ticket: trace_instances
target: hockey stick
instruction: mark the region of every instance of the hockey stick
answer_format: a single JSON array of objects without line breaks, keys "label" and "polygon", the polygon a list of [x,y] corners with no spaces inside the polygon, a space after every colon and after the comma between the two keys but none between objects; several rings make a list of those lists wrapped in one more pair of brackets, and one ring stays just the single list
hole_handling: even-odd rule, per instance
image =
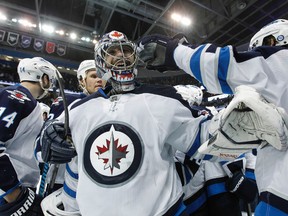
[{"label": "hockey stick", "polygon": [[45,189],[46,181],[47,173],[49,169],[49,165],[48,163],[44,163],[42,175],[41,177],[39,190],[38,194],[40,197],[44,197],[45,195]]},{"label": "hockey stick", "polygon": [[[69,123],[69,115],[67,103],[65,95],[63,83],[64,81],[62,76],[60,72],[56,69],[56,76],[59,86],[59,90],[61,98],[62,96],[64,110],[64,114],[65,118],[64,125],[65,134],[64,135],[65,139],[68,139]],[[48,192],[52,192],[55,184],[56,178],[58,172],[59,166],[59,164],[55,164],[55,166],[52,175],[51,180],[49,186]]]},{"label": "hockey stick", "polygon": [[[252,216],[251,204],[247,202],[246,203],[246,208],[247,216]],[[245,201],[244,200],[244,202],[245,202]]]},{"label": "hockey stick", "polygon": [[[46,179],[48,171],[50,167],[49,163],[45,162],[43,167],[43,171],[41,177],[39,191],[38,193],[40,197],[45,197],[48,192],[49,191],[45,191],[46,187]],[[56,93],[56,84],[54,80],[53,81],[53,98],[55,99],[57,94]]]}]

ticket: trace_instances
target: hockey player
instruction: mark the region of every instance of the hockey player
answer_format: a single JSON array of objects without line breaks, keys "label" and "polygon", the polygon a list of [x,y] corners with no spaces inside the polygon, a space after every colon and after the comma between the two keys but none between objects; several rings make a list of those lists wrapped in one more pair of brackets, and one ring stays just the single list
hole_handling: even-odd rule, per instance
[{"label": "hockey player", "polygon": [[[95,60],[83,60],[80,64],[77,70],[77,77],[79,84],[79,86],[83,92],[83,93],[72,95],[66,95],[66,99],[68,104],[69,105],[75,102],[76,100],[81,99],[95,92],[99,89],[105,87],[106,83],[105,81],[101,79],[97,76],[96,71]],[[51,180],[54,170],[54,165],[51,165],[46,177],[42,180],[43,188],[47,181],[47,188],[46,195],[62,187],[64,182],[64,174],[66,165],[64,164],[59,167],[57,175],[55,182],[53,182],[51,187]],[[62,97],[58,97],[53,103],[51,107],[51,110],[49,119],[54,119],[59,117],[63,113],[64,109]],[[36,149],[37,153],[37,161],[43,162],[41,155],[41,149],[39,141]]]},{"label": "hockey player", "polygon": [[[70,129],[78,160],[72,160],[71,172],[74,178],[65,178],[65,184],[76,192],[75,183],[76,176],[78,180],[77,194],[73,194],[76,198],[82,215],[181,215],[185,208],[182,201],[183,193],[181,184],[178,178],[173,159],[175,149],[188,153],[194,143],[199,141],[197,135],[201,130],[205,131],[206,116],[194,117],[194,112],[187,102],[183,100],[173,87],[167,86],[142,85],[135,82],[137,57],[135,43],[129,41],[123,33],[117,31],[113,31],[104,35],[95,48],[95,56],[97,72],[101,78],[109,81],[112,85],[75,103],[70,110]],[[56,134],[60,124],[56,121],[47,125],[42,134],[42,156],[48,161],[54,161],[58,158],[63,159],[58,153],[63,152],[66,148],[69,153],[72,147]],[[66,210],[74,209],[71,203],[62,200]]]},{"label": "hockey player", "polygon": [[[78,180],[74,178],[78,175],[74,170],[73,163],[60,164],[59,168],[57,169],[57,173],[55,173],[55,164],[51,164],[46,179],[43,179],[43,184],[47,183],[47,187],[45,194],[48,197],[45,197],[41,204],[44,215],[50,215],[52,213],[58,215],[67,215],[71,216],[75,215],[79,215],[78,206],[74,194],[76,193],[75,188],[70,188],[64,181],[64,174],[69,178],[75,179],[76,185]],[[80,88],[84,92],[77,95],[67,95],[66,98],[68,105],[71,106],[74,102],[87,96],[97,91],[101,88],[104,88],[106,84],[106,81],[99,78],[96,72],[95,60],[85,60],[80,63],[77,72],[77,76]],[[52,111],[51,109],[50,119],[58,118],[62,114],[64,110],[63,102],[62,97],[58,97],[52,105]],[[62,199],[66,199],[66,203],[70,203],[71,208],[61,209],[57,208]],[[53,175],[56,175],[55,182],[51,182],[53,178]],[[39,147],[38,152],[41,153],[40,143],[38,141]],[[37,160],[43,161],[41,155]],[[77,160],[76,156],[73,160]]]},{"label": "hockey player", "polygon": [[[69,105],[76,100],[79,99],[83,98],[95,92],[100,88],[101,88],[105,87],[106,83],[105,81],[101,79],[97,76],[96,71],[95,60],[85,60],[80,63],[80,64],[77,70],[77,77],[79,84],[79,86],[83,93],[72,95],[66,95],[66,99],[68,104]],[[62,97],[58,97],[53,103],[51,107],[51,113],[49,119],[54,119],[58,117],[63,111],[64,110],[63,106]]]},{"label": "hockey player", "polygon": [[39,180],[40,172],[38,165],[33,155],[34,141],[42,126],[43,122],[40,105],[35,99],[40,99],[46,95],[55,77],[55,68],[52,64],[40,57],[26,58],[21,60],[18,65],[17,70],[20,80],[20,85],[11,86],[1,89],[0,96],[0,162],[0,216],[15,215],[27,215],[31,216],[42,215],[39,198],[35,194],[35,190]]},{"label": "hockey player", "polygon": [[98,77],[96,71],[95,60],[85,60],[81,62],[77,71],[77,76],[79,83],[79,85],[81,89],[85,95],[89,95],[92,94],[101,88],[104,88],[106,84],[106,81]]},{"label": "hockey player", "polygon": [[[180,45],[178,40],[157,35],[147,36],[141,39],[140,43],[142,48],[151,44],[158,44],[154,47],[161,46],[166,48],[164,62],[158,61],[150,54],[145,60],[148,64],[149,68],[163,71],[168,69],[173,70],[181,68],[188,74],[196,78],[206,87],[209,92],[216,93],[226,93],[230,94],[235,92],[236,87],[244,84],[254,88],[259,92],[270,102],[285,109],[288,113],[287,87],[288,74],[286,69],[288,52],[287,47],[288,20],[279,19],[272,22],[265,26],[258,32],[254,36],[250,42],[251,51],[243,53],[239,53],[231,46],[227,46],[222,48],[211,44],[205,44],[198,47]],[[280,216],[288,215],[288,200],[287,195],[288,191],[287,178],[288,169],[287,162],[288,153],[285,149],[287,148],[287,143],[283,142],[279,145],[266,145],[258,150],[257,160],[255,172],[258,187],[260,195],[260,202],[255,211],[255,216],[266,215],[282,215]]]}]

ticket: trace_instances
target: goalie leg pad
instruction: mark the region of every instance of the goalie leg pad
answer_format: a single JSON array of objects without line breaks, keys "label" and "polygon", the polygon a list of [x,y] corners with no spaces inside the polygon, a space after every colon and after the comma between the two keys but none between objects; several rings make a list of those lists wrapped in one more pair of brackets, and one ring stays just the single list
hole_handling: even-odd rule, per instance
[{"label": "goalie leg pad", "polygon": [[45,216],[49,216],[53,215],[58,216],[81,216],[80,211],[70,212],[66,211],[63,209],[61,209],[63,205],[62,203],[61,196],[61,195],[63,188],[61,188],[56,191],[55,191],[46,197],[45,197],[41,203],[41,207],[43,212]]}]

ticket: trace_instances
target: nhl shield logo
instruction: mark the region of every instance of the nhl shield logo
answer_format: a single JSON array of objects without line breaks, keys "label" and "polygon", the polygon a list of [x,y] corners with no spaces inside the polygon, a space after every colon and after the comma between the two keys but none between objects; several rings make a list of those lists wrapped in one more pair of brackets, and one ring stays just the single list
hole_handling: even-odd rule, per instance
[{"label": "nhl shield logo", "polygon": [[66,46],[64,45],[58,44],[57,47],[57,54],[60,56],[62,56],[66,54]]},{"label": "nhl shield logo", "polygon": [[96,183],[107,185],[116,185],[127,181],[137,173],[141,164],[143,156],[143,143],[141,138],[137,132],[130,126],[118,122],[116,123],[106,124],[99,127],[90,134],[85,144],[84,157],[83,159],[86,172]]},{"label": "nhl shield logo", "polygon": [[49,54],[54,53],[55,49],[55,43],[47,41],[46,44],[46,52]]},{"label": "nhl shield logo", "polygon": [[23,48],[27,48],[30,47],[32,41],[32,37],[26,36],[27,35],[22,35],[21,38],[21,44]]},{"label": "nhl shield logo", "polygon": [[19,35],[19,34],[11,32],[9,32],[8,35],[7,39],[7,43],[12,46],[16,45],[18,43]]},{"label": "nhl shield logo", "polygon": [[34,40],[34,45],[33,46],[36,51],[41,51],[43,49],[44,45],[44,40],[36,38]]}]

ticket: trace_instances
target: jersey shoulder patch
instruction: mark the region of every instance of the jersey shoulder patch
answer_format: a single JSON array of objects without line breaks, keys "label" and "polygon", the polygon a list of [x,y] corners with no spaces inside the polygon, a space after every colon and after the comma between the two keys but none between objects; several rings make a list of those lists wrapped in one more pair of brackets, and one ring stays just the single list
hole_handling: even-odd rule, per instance
[{"label": "jersey shoulder patch", "polygon": [[[26,111],[27,109],[31,111],[34,109],[37,103],[37,102],[33,97],[29,91],[29,90],[24,87],[20,85],[13,85],[15,86],[10,86],[2,89],[0,92],[0,106],[10,106],[9,108],[13,108],[18,110],[23,108],[20,108],[24,106]],[[12,106],[13,104],[15,107]]]}]

